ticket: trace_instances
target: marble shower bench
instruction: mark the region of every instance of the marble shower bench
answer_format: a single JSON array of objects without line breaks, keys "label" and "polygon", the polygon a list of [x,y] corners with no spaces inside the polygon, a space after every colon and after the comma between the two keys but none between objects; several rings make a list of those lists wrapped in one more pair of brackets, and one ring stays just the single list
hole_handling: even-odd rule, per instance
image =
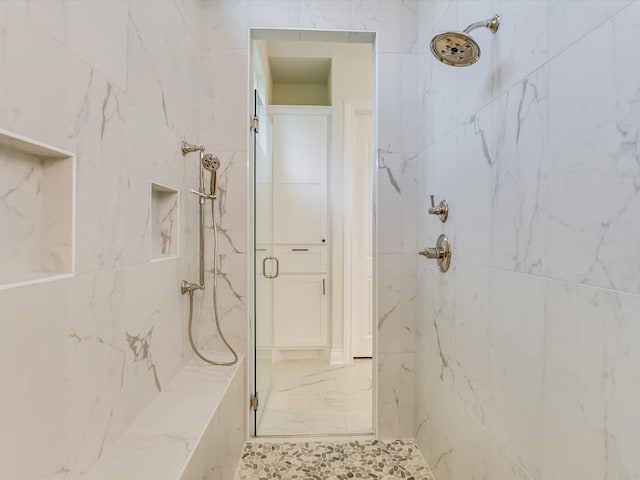
[{"label": "marble shower bench", "polygon": [[232,479],[243,447],[245,434],[244,379],[245,360],[242,356],[236,365],[229,367],[208,366],[194,358],[181,369],[167,386],[141,414],[126,431],[102,456],[82,479],[89,480],[221,480]]}]

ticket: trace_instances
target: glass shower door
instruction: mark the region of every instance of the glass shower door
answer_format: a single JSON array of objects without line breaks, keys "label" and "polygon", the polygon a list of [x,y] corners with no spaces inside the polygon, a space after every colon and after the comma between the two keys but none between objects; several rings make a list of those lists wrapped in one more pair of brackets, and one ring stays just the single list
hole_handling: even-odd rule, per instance
[{"label": "glass shower door", "polygon": [[253,434],[257,435],[271,387],[273,346],[273,280],[278,274],[277,260],[273,256],[272,221],[272,173],[269,140],[269,127],[264,104],[256,89],[254,97],[253,149],[254,173],[254,213],[254,242],[255,248],[254,257],[255,265],[254,292],[255,296],[254,335],[254,416]]}]

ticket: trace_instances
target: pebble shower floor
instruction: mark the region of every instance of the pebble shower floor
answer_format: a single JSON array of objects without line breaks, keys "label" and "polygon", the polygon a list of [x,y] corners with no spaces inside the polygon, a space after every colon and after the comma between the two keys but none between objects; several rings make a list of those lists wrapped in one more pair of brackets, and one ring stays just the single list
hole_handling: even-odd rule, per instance
[{"label": "pebble shower floor", "polygon": [[247,443],[244,448],[236,476],[236,480],[269,480],[273,479],[294,480],[342,480],[357,479],[380,480],[402,479],[407,480],[433,480],[433,476],[413,440],[398,440],[387,442],[373,440],[371,441],[279,443]]}]

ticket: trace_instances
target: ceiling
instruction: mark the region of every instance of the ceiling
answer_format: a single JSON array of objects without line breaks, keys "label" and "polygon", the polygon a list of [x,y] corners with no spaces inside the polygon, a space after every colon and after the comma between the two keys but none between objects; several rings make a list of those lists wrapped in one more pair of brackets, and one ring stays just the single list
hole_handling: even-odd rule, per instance
[{"label": "ceiling", "polygon": [[286,57],[270,56],[269,59],[272,81],[276,83],[309,84],[328,84],[328,81],[331,68],[331,58]]}]

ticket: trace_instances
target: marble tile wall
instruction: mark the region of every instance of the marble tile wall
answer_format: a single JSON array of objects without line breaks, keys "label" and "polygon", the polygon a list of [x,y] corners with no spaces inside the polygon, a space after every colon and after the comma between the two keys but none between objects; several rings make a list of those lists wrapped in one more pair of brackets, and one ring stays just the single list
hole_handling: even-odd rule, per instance
[{"label": "marble tile wall", "polygon": [[[640,335],[637,325],[640,302],[639,251],[640,228],[635,220],[640,213],[640,142],[638,134],[640,68],[626,56],[625,47],[639,42],[640,1],[488,1],[438,0],[419,3],[419,96],[418,208],[425,206],[430,192],[449,200],[450,217],[446,225],[418,210],[418,248],[432,245],[440,232],[449,234],[455,255],[451,270],[444,275],[422,258],[417,263],[417,353],[416,439],[438,480],[460,478],[575,479],[634,478],[640,476],[640,463],[633,451],[640,439],[637,418]],[[484,29],[472,32],[483,50],[478,64],[461,70],[441,65],[429,52],[429,41],[435,33],[462,28],[500,11],[503,23],[495,37]]]},{"label": "marble tile wall", "polygon": [[[180,140],[207,141],[199,136],[197,112],[199,108],[198,1],[65,1],[12,0],[0,3],[0,128],[76,153],[77,166],[76,245],[76,275],[72,278],[0,291],[0,384],[0,477],[20,479],[51,478],[79,478],[119,436],[191,355],[185,337],[187,302],[179,293],[180,280],[195,275],[196,201],[184,192],[196,184],[196,159],[183,159],[179,152]],[[150,186],[152,181],[181,190],[179,256],[151,263]],[[0,225],[0,232],[13,228],[9,225]]]},{"label": "marble tile wall", "polygon": [[[379,342],[379,433],[382,438],[404,438],[413,435],[414,413],[413,371],[415,362],[415,319],[414,311],[416,265],[414,259],[416,248],[415,218],[418,133],[417,128],[418,103],[416,83],[418,71],[417,15],[419,0],[227,0],[203,2],[200,22],[202,75],[201,90],[203,107],[200,118],[201,138],[206,139],[208,147],[221,157],[226,174],[218,226],[225,232],[220,248],[226,291],[220,290],[220,304],[224,303],[223,329],[230,332],[236,345],[246,345],[246,308],[247,216],[246,212],[247,184],[247,101],[248,27],[255,27],[375,30],[379,32],[378,105],[379,196]],[[204,299],[202,311],[211,310],[211,299]]]}]

